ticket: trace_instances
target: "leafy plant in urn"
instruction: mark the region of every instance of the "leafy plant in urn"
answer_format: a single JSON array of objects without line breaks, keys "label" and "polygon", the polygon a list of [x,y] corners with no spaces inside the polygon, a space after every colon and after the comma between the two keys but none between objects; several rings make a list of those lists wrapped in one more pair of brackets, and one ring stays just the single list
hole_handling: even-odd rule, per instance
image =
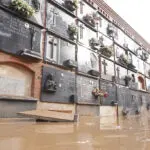
[{"label": "leafy plant in urn", "polygon": [[27,18],[32,16],[35,12],[35,11],[26,1],[22,0],[12,0],[12,2],[10,4],[10,8],[18,13],[24,17],[28,17]]}]

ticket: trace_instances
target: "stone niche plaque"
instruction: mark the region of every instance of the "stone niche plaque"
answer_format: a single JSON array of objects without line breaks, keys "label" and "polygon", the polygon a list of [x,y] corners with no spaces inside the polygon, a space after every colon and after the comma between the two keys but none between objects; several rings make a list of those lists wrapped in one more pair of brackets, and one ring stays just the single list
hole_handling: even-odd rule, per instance
[{"label": "stone niche plaque", "polygon": [[106,98],[102,98],[102,105],[107,106],[114,106],[117,101],[116,94],[116,86],[111,83],[102,81],[101,80],[100,85],[101,89],[107,92],[108,93],[108,97]]},{"label": "stone niche plaque", "polygon": [[106,59],[101,57],[101,78],[107,80],[112,81],[114,74],[114,63]]},{"label": "stone niche plaque", "polygon": [[132,78],[131,79],[129,83],[129,88],[134,89],[138,89],[137,75],[137,74],[131,71],[128,71],[128,75]]},{"label": "stone niche plaque", "polygon": [[[95,76],[99,76],[99,65],[98,67],[99,61],[98,54],[94,52],[89,50],[86,48],[82,46],[78,46],[78,71],[81,72],[89,74]],[[91,73],[94,72],[96,73]]]},{"label": "stone niche plaque", "polygon": [[124,108],[122,109],[126,109],[130,108],[130,92],[129,88],[124,87],[119,85],[117,85],[117,98],[119,106],[122,106]]},{"label": "stone niche plaque", "polygon": [[99,88],[99,81],[91,78],[89,78],[82,76],[77,76],[77,87],[78,103],[81,104],[89,104],[98,105],[99,103],[98,97],[97,99],[96,97],[92,95],[92,90],[95,88]]},{"label": "stone niche plaque", "polygon": [[3,50],[9,53],[20,55],[24,52],[34,55],[40,56],[41,54],[40,50],[41,36],[41,32],[40,28],[38,28],[21,20],[2,10],[0,10],[0,46],[1,50]]},{"label": "stone niche plaque", "polygon": [[[29,3],[28,4],[35,10],[35,13],[29,18],[28,18],[29,20],[42,26],[44,26],[44,16],[43,18],[44,14],[45,4],[44,0],[23,0]],[[12,0],[1,0],[0,3],[0,5],[2,5],[8,8],[9,8],[10,4]]]},{"label": "stone niche plaque", "polygon": [[118,65],[115,65],[116,77],[116,81],[118,84],[125,85],[125,79],[124,81],[126,74],[127,76],[127,69],[124,68]]},{"label": "stone niche plaque", "polygon": [[49,3],[47,3],[47,11],[46,26],[48,29],[60,35],[65,38],[69,38],[68,29],[68,25],[74,24],[75,22],[75,21],[72,17],[68,15],[64,12],[56,7]]},{"label": "stone niche plaque", "polygon": [[75,45],[68,42],[64,40],[57,37],[51,35],[47,33],[46,38],[46,54],[45,59],[49,61],[53,62],[57,64],[63,65],[69,68],[76,68],[77,66],[77,62],[75,60]]},{"label": "stone niche plaque", "polygon": [[42,87],[41,100],[41,101],[46,102],[66,103],[74,103],[76,99],[75,90],[75,75],[73,73],[64,71],[62,70],[58,70],[54,68],[50,67],[43,67]]}]

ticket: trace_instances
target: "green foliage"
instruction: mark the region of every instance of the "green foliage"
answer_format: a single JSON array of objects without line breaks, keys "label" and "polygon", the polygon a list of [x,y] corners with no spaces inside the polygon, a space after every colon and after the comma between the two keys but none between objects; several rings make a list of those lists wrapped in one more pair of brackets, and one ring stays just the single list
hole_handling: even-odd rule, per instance
[{"label": "green foliage", "polygon": [[25,17],[31,17],[35,12],[35,11],[26,1],[22,0],[13,0],[10,5],[10,8],[14,10],[19,13],[19,14],[24,16]]}]

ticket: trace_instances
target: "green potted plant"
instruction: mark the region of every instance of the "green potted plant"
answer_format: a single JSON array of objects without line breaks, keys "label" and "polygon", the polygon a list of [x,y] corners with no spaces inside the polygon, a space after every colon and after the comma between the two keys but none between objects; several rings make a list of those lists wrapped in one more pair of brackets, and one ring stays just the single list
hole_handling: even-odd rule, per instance
[{"label": "green potted plant", "polygon": [[10,2],[10,7],[13,11],[17,11],[16,12],[24,17],[28,17],[27,18],[32,16],[35,12],[35,11],[26,1],[22,0],[12,0],[11,4]]},{"label": "green potted plant", "polygon": [[149,57],[149,56],[146,52],[142,52],[142,56],[141,54],[140,56],[143,61],[147,61]]},{"label": "green potted plant", "polygon": [[131,79],[131,76],[127,75],[126,75],[124,79],[125,83],[125,86],[129,86],[129,83]]},{"label": "green potted plant", "polygon": [[78,1],[76,0],[65,0],[64,4],[66,8],[73,12],[74,11],[78,8]]},{"label": "green potted plant", "polygon": [[99,49],[99,47],[100,43],[99,40],[98,40],[95,38],[91,38],[89,42],[90,46],[95,50]]},{"label": "green potted plant", "polygon": [[129,63],[128,60],[127,55],[121,54],[119,58],[119,63],[120,63],[126,67],[127,67]]},{"label": "green potted plant", "polygon": [[108,24],[107,29],[107,35],[112,36],[113,36],[114,32],[114,27],[110,24]]},{"label": "green potted plant", "polygon": [[83,18],[84,21],[90,25],[90,26],[95,27],[96,23],[95,18],[94,20],[93,14],[86,14]]},{"label": "green potted plant", "polygon": [[102,46],[100,49],[102,55],[103,55],[109,58],[113,55],[113,49],[110,45],[109,47],[107,46]]},{"label": "green potted plant", "polygon": [[71,39],[74,40],[75,40],[78,32],[77,26],[73,24],[72,24],[68,26],[68,33]]}]

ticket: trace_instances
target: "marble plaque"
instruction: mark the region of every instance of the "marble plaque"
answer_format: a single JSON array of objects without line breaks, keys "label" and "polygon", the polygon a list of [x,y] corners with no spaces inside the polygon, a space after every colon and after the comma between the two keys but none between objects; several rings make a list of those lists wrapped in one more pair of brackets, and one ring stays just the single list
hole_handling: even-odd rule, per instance
[{"label": "marble plaque", "polygon": [[6,77],[0,76],[0,95],[5,95],[20,96],[24,96],[25,94],[25,83],[24,79],[20,80],[22,79],[17,79],[9,77]]},{"label": "marble plaque", "polygon": [[108,97],[105,98],[103,97],[102,105],[108,106],[112,106],[115,105],[116,101],[117,103],[116,92],[116,86],[111,83],[102,81],[101,80],[100,85],[101,89],[107,92],[108,93]]},{"label": "marble plaque", "polygon": [[69,38],[68,29],[68,25],[75,24],[75,22],[74,18],[73,18],[61,10],[49,3],[47,3],[47,11],[46,26],[48,29],[60,35],[65,38]]},{"label": "marble plaque", "polygon": [[75,45],[68,42],[64,40],[57,37],[51,35],[47,33],[46,38],[46,42],[45,49],[46,51],[45,56],[46,54],[45,59],[47,60],[55,63],[61,65],[67,66],[66,63],[67,61],[72,60],[70,61],[75,62]]},{"label": "marble plaque", "polygon": [[[74,103],[76,99],[75,88],[75,75],[73,73],[62,70],[60,70],[50,67],[43,67],[42,87],[41,100],[41,101],[46,102],[70,103]],[[56,84],[54,89],[56,90],[51,91],[48,89],[46,89],[47,83],[49,87],[54,83],[55,84]],[[52,80],[48,81],[47,78],[50,74],[52,76]]]},{"label": "marble plaque", "polygon": [[38,28],[19,19],[20,18],[15,17],[8,13],[2,10],[0,10],[0,44],[1,50],[3,50],[10,53],[17,54],[21,51],[27,49],[32,52],[34,52],[40,54],[41,33],[41,30]]},{"label": "marble plaque", "polygon": [[[35,0],[23,0],[29,3],[28,4],[35,10],[35,13],[29,18],[28,18],[29,20],[42,26],[44,26],[44,17],[43,17],[45,13],[45,4],[44,0],[36,0],[36,3]],[[0,4],[8,8],[9,7],[12,0],[1,0],[1,3]]]},{"label": "marble plaque", "polygon": [[106,59],[101,57],[101,78],[107,80],[112,81],[114,74],[114,63]]},{"label": "marble plaque", "polygon": [[78,46],[78,71],[85,73],[89,73],[90,70],[94,70],[99,72],[99,67],[98,65],[99,61],[97,53],[94,52],[89,50],[86,48],[82,46]]},{"label": "marble plaque", "polygon": [[93,105],[97,104],[95,105],[99,104],[99,102],[98,98],[94,98],[96,97],[92,95],[92,91],[94,88],[98,88],[99,86],[99,81],[91,78],[89,78],[82,76],[77,76],[77,87],[78,103],[81,104],[79,103],[84,104],[95,104]]}]

